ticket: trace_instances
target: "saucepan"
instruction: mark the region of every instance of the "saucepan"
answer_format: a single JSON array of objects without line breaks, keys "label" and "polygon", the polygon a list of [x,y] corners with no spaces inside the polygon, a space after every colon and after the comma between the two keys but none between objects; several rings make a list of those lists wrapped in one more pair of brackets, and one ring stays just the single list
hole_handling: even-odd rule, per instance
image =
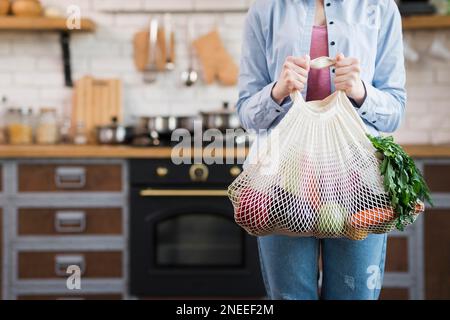
[{"label": "saucepan", "polygon": [[203,127],[206,129],[218,129],[222,131],[226,131],[226,129],[236,129],[241,127],[239,119],[236,112],[234,110],[230,110],[228,102],[224,102],[221,110],[208,112],[201,112],[202,119],[203,123]]},{"label": "saucepan", "polygon": [[114,145],[126,143],[131,137],[133,129],[132,127],[126,127],[119,124],[117,117],[112,117],[110,125],[100,126],[96,127],[96,136],[98,144],[105,144]]}]

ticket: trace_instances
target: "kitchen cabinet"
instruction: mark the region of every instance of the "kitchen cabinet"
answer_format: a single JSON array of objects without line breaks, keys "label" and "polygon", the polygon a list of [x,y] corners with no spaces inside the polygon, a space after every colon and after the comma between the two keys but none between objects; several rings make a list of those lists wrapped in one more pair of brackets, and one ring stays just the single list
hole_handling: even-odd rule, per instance
[{"label": "kitchen cabinet", "polygon": [[433,159],[427,162],[424,166],[424,175],[432,193],[436,207],[428,209],[425,217],[424,238],[425,266],[424,264],[425,282],[425,295],[426,299],[450,299],[450,234],[448,230],[450,230],[450,160]]},{"label": "kitchen cabinet", "polygon": [[385,272],[408,272],[408,239],[404,237],[388,237],[386,257]]},{"label": "kitchen cabinet", "polygon": [[450,209],[434,209],[428,210],[425,220],[425,277],[426,281],[425,292],[426,299],[450,299],[450,218]]},{"label": "kitchen cabinet", "polygon": [[[117,299],[124,298],[126,294],[126,240],[127,210],[126,161],[118,159],[43,159],[23,160],[3,161],[7,168],[3,170],[4,181],[8,186],[2,196],[0,192],[0,203],[7,203],[6,210],[9,227],[1,229],[8,233],[5,257],[11,262],[7,282],[3,284],[6,299]],[[66,272],[69,265],[75,265],[80,267],[82,290],[71,290],[65,285],[69,276]]]}]

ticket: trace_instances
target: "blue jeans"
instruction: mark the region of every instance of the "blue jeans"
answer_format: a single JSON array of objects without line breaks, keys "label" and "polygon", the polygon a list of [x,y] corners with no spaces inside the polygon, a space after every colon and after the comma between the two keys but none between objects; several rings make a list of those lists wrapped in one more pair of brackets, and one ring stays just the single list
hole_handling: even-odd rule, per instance
[{"label": "blue jeans", "polygon": [[[371,234],[365,240],[359,241],[350,240],[345,238],[333,239],[318,239],[311,237],[293,237],[273,235],[258,238],[258,243],[262,273],[268,297],[277,300],[315,300],[319,299],[336,300],[350,299],[355,300],[375,300],[379,297],[384,270],[386,251],[386,234],[380,235]],[[318,262],[320,249],[322,253],[322,282],[320,293],[318,283],[319,269]]]}]

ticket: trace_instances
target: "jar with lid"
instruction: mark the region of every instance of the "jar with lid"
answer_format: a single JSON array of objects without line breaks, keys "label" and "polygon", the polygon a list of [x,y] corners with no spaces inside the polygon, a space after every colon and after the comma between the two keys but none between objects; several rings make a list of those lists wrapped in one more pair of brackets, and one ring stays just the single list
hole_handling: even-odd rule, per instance
[{"label": "jar with lid", "polygon": [[31,144],[33,136],[32,131],[32,110],[28,108],[9,108],[5,117],[6,119],[7,132],[8,140],[10,144]]},{"label": "jar with lid", "polygon": [[58,122],[56,114],[56,110],[52,108],[41,108],[36,129],[36,142],[39,144],[56,144],[58,141]]}]

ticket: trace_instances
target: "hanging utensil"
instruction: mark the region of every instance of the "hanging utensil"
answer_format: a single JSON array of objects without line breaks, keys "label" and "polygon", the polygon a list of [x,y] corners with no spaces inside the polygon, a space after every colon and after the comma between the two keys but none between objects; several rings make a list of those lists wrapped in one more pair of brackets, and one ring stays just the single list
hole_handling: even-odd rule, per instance
[{"label": "hanging utensil", "polygon": [[195,71],[193,65],[194,61],[194,56],[192,44],[193,26],[192,20],[189,16],[188,20],[187,37],[188,45],[189,59],[189,63],[188,70],[184,71],[181,76],[181,78],[184,84],[189,87],[193,85],[197,82],[198,77],[198,73]]},{"label": "hanging utensil", "polygon": [[149,62],[143,73],[143,79],[145,83],[151,83],[156,82],[158,69],[157,68],[157,47],[158,27],[159,21],[155,18],[150,21],[149,40]]}]

